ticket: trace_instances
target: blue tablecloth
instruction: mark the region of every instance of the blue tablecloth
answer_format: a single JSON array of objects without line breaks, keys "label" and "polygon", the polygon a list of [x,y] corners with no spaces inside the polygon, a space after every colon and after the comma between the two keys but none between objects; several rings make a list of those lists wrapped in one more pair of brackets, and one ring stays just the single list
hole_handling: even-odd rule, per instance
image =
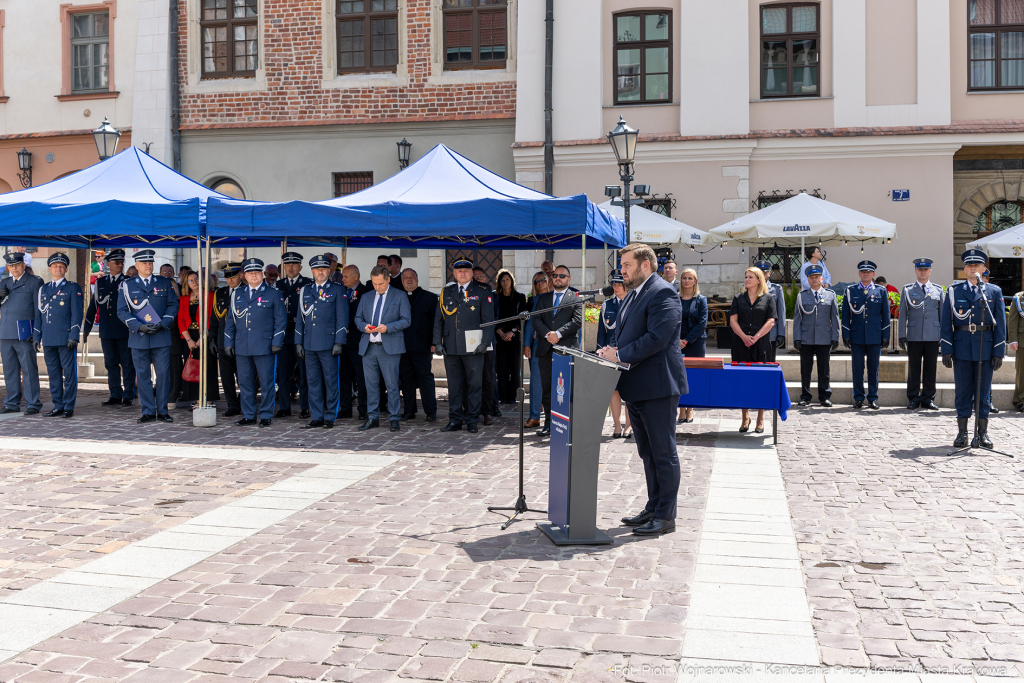
[{"label": "blue tablecloth", "polygon": [[732,366],[727,364],[723,369],[686,368],[689,393],[681,395],[679,405],[689,407],[740,408],[777,410],[784,421],[791,403],[782,370],[779,366]]}]

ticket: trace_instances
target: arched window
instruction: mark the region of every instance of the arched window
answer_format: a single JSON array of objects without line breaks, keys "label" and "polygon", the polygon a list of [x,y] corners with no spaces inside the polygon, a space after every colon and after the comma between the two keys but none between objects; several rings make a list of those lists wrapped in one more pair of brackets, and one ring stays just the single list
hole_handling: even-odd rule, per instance
[{"label": "arched window", "polygon": [[221,178],[212,183],[211,188],[220,193],[236,199],[246,199],[245,194],[237,182],[229,178]]},{"label": "arched window", "polygon": [[1000,201],[992,204],[977,218],[973,229],[974,233],[994,233],[1018,225],[1022,223],[1022,208],[1024,208],[1024,202],[1016,201]]}]

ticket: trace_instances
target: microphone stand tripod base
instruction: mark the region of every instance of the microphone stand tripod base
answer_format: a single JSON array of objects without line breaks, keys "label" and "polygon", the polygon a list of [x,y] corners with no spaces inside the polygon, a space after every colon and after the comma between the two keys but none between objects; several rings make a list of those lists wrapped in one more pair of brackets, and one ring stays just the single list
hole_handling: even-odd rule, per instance
[{"label": "microphone stand tripod base", "polygon": [[514,522],[519,521],[519,516],[524,513],[531,512],[541,514],[547,514],[547,510],[540,510],[532,509],[527,506],[525,495],[521,494],[513,507],[506,507],[488,506],[487,511],[501,513],[505,511],[512,511],[513,515],[507,516],[507,521],[502,524],[501,530],[507,530]]}]

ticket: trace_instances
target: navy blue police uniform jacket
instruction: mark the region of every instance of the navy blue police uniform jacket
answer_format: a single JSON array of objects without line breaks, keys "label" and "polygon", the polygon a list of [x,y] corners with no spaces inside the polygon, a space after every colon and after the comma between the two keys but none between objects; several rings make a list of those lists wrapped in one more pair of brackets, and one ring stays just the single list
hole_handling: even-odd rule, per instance
[{"label": "navy blue police uniform jacket", "polygon": [[224,348],[234,347],[236,355],[255,356],[272,354],[271,346],[282,346],[286,328],[287,315],[285,305],[280,291],[262,282],[250,301],[248,284],[240,285],[232,294],[230,311],[228,310],[223,343]]},{"label": "navy blue police uniform jacket", "polygon": [[19,340],[18,321],[29,321],[34,331],[36,324],[36,314],[38,302],[38,293],[43,284],[42,279],[36,276],[24,273],[17,283],[9,276],[0,279],[0,283],[8,289],[8,295],[0,301],[0,339],[11,340]]},{"label": "navy blue police uniform jacket", "polygon": [[273,286],[281,292],[286,307],[287,323],[283,342],[286,344],[301,343],[294,341],[294,333],[297,320],[299,297],[302,288],[314,284],[314,280],[305,276],[299,275],[292,284],[284,277],[280,277]]},{"label": "navy blue police uniform jacket", "polygon": [[332,351],[334,344],[342,344],[346,342],[349,320],[349,305],[344,287],[328,280],[323,286],[322,292],[318,295],[316,283],[305,285],[298,293],[296,298],[298,314],[295,320],[294,343],[303,345],[305,350],[315,352]]},{"label": "navy blue police uniform jacket", "polygon": [[[169,347],[172,343],[172,332],[175,336],[180,334],[177,324],[179,301],[169,278],[154,275],[150,277],[148,287],[143,283],[143,279],[139,276],[124,280],[121,285],[120,295],[117,300],[117,316],[129,329],[129,348],[146,349]],[[136,316],[136,312],[142,312],[146,305],[152,306],[160,320],[142,322]],[[161,323],[164,329],[152,334],[143,334],[139,332],[139,327],[144,324],[156,324]]]},{"label": "navy blue police uniform jacket", "polygon": [[34,341],[41,341],[44,346],[65,346],[69,340],[79,341],[84,311],[83,291],[78,284],[64,279],[59,286],[52,282],[44,284],[38,291],[34,330]]},{"label": "navy blue police uniform jacket", "polygon": [[[946,300],[943,304],[940,325],[940,355],[952,355],[957,360],[968,361],[989,360],[993,357],[1005,356],[1006,330],[1006,312],[1003,303],[1001,287],[988,283],[982,283],[988,311],[980,294],[975,294],[967,282],[957,282],[947,289]],[[972,324],[976,330],[955,328],[970,328]],[[981,347],[979,352],[979,335],[981,335]]]},{"label": "navy blue police uniform jacket", "polygon": [[91,332],[98,313],[99,338],[104,339],[124,339],[129,337],[129,330],[127,326],[117,315],[118,300],[121,285],[125,278],[122,274],[116,278],[106,275],[98,278],[95,287],[95,295],[90,302],[85,318],[84,329],[86,336]]},{"label": "navy blue police uniform jacket", "polygon": [[873,283],[866,291],[858,284],[852,285],[845,290],[841,314],[841,333],[844,340],[849,340],[851,344],[862,345],[881,345],[889,343],[891,319],[888,296],[885,287]]}]

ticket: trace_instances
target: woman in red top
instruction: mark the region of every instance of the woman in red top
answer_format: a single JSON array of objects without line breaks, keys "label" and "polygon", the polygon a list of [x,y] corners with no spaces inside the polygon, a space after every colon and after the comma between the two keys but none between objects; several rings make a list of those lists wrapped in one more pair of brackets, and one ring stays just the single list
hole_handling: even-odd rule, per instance
[{"label": "woman in red top", "polygon": [[[193,271],[188,274],[182,287],[182,295],[180,299],[178,313],[178,328],[184,343],[182,368],[190,357],[199,360],[201,331],[199,325],[200,309],[199,274]],[[207,397],[210,401],[219,399],[216,364],[207,348]],[[182,401],[193,401],[193,409],[199,399],[199,383],[182,380]],[[214,305],[214,292],[207,292],[208,297],[207,308],[207,320],[209,321]]]}]

